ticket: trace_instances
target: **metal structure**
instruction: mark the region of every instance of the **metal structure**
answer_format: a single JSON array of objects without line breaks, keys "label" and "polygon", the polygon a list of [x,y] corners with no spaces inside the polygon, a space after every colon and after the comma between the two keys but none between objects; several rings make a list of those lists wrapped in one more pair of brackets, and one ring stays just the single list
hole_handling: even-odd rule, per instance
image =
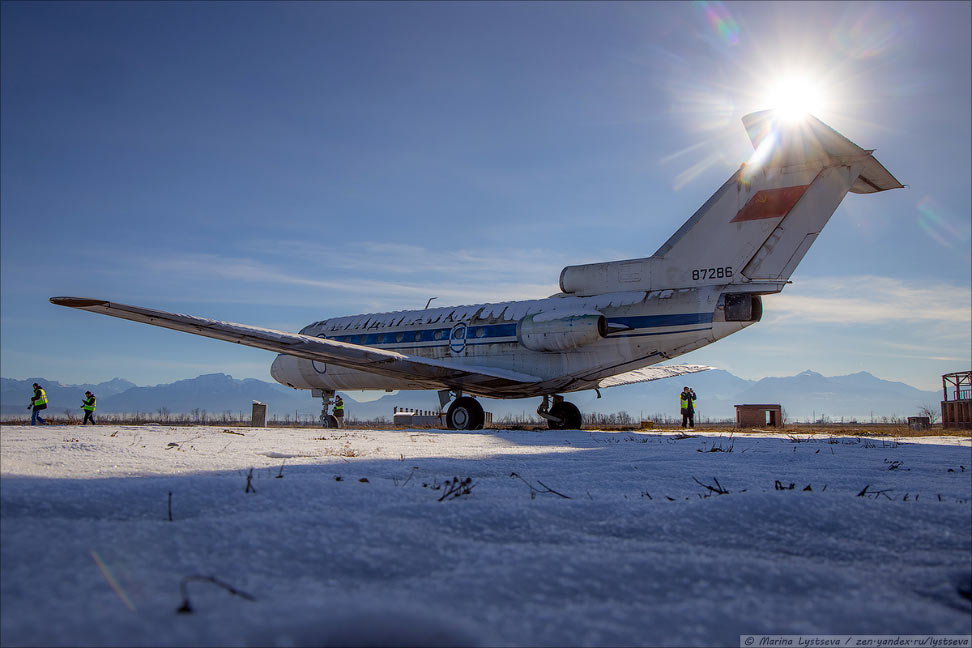
[{"label": "metal structure", "polygon": [[944,399],[941,403],[941,413],[943,429],[972,429],[972,371],[966,371],[946,374],[942,376],[943,386],[943,395]]}]

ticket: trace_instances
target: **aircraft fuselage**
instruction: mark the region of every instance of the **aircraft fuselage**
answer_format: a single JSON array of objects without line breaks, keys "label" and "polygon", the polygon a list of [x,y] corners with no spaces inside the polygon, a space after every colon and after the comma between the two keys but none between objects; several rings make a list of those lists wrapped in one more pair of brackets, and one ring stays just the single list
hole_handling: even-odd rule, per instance
[{"label": "aircraft fuselage", "polygon": [[[493,387],[478,384],[465,386],[464,391],[474,395],[514,398],[590,389],[607,376],[648,366],[705,346],[759,320],[760,307],[753,308],[745,321],[727,321],[723,288],[710,286],[675,290],[618,292],[590,297],[555,296],[545,299],[360,315],[317,321],[300,330],[302,334],[471,366],[508,370],[536,376],[537,382]],[[339,390],[360,389],[384,390],[428,389],[430,384],[282,354],[272,363],[271,374],[278,382],[299,389]],[[599,331],[591,326],[597,316],[604,316]],[[541,313],[546,315],[540,323],[531,319]],[[539,333],[534,329],[547,323],[546,329]],[[583,319],[590,323],[585,331]]]}]

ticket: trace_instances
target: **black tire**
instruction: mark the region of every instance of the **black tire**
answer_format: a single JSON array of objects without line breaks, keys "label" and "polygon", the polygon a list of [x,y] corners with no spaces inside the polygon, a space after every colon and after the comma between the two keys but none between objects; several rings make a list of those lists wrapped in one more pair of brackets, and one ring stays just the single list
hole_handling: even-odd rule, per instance
[{"label": "black tire", "polygon": [[473,397],[460,397],[453,402],[450,406],[447,415],[447,424],[449,429],[466,430],[475,430],[482,429],[484,424],[485,418],[484,411],[481,405]]},{"label": "black tire", "polygon": [[548,427],[551,429],[580,429],[582,422],[582,416],[579,410],[574,404],[567,401],[563,401],[553,405],[550,410],[550,414],[561,419],[560,423],[548,419]]},{"label": "black tire", "polygon": [[326,416],[320,416],[322,426],[323,428],[330,429],[338,428],[337,418],[330,414]]}]

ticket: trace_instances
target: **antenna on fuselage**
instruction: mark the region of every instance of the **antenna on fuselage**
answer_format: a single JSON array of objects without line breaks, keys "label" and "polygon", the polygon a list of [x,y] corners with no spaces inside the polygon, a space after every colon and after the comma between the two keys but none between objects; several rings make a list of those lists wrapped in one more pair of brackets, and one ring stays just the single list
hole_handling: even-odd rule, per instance
[{"label": "antenna on fuselage", "polygon": [[425,307],[425,309],[428,309],[430,304],[432,300],[436,299],[438,297],[430,297]]}]

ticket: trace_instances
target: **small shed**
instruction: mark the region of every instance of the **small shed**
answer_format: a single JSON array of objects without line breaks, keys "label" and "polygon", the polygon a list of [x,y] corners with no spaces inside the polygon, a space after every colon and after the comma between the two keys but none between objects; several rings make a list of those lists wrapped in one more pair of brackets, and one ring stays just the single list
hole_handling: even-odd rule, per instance
[{"label": "small shed", "polygon": [[778,404],[735,404],[736,412],[736,427],[783,427],[782,405]]},{"label": "small shed", "polygon": [[931,426],[930,416],[915,416],[913,417],[907,417],[908,424],[910,429],[916,431],[928,430]]}]

